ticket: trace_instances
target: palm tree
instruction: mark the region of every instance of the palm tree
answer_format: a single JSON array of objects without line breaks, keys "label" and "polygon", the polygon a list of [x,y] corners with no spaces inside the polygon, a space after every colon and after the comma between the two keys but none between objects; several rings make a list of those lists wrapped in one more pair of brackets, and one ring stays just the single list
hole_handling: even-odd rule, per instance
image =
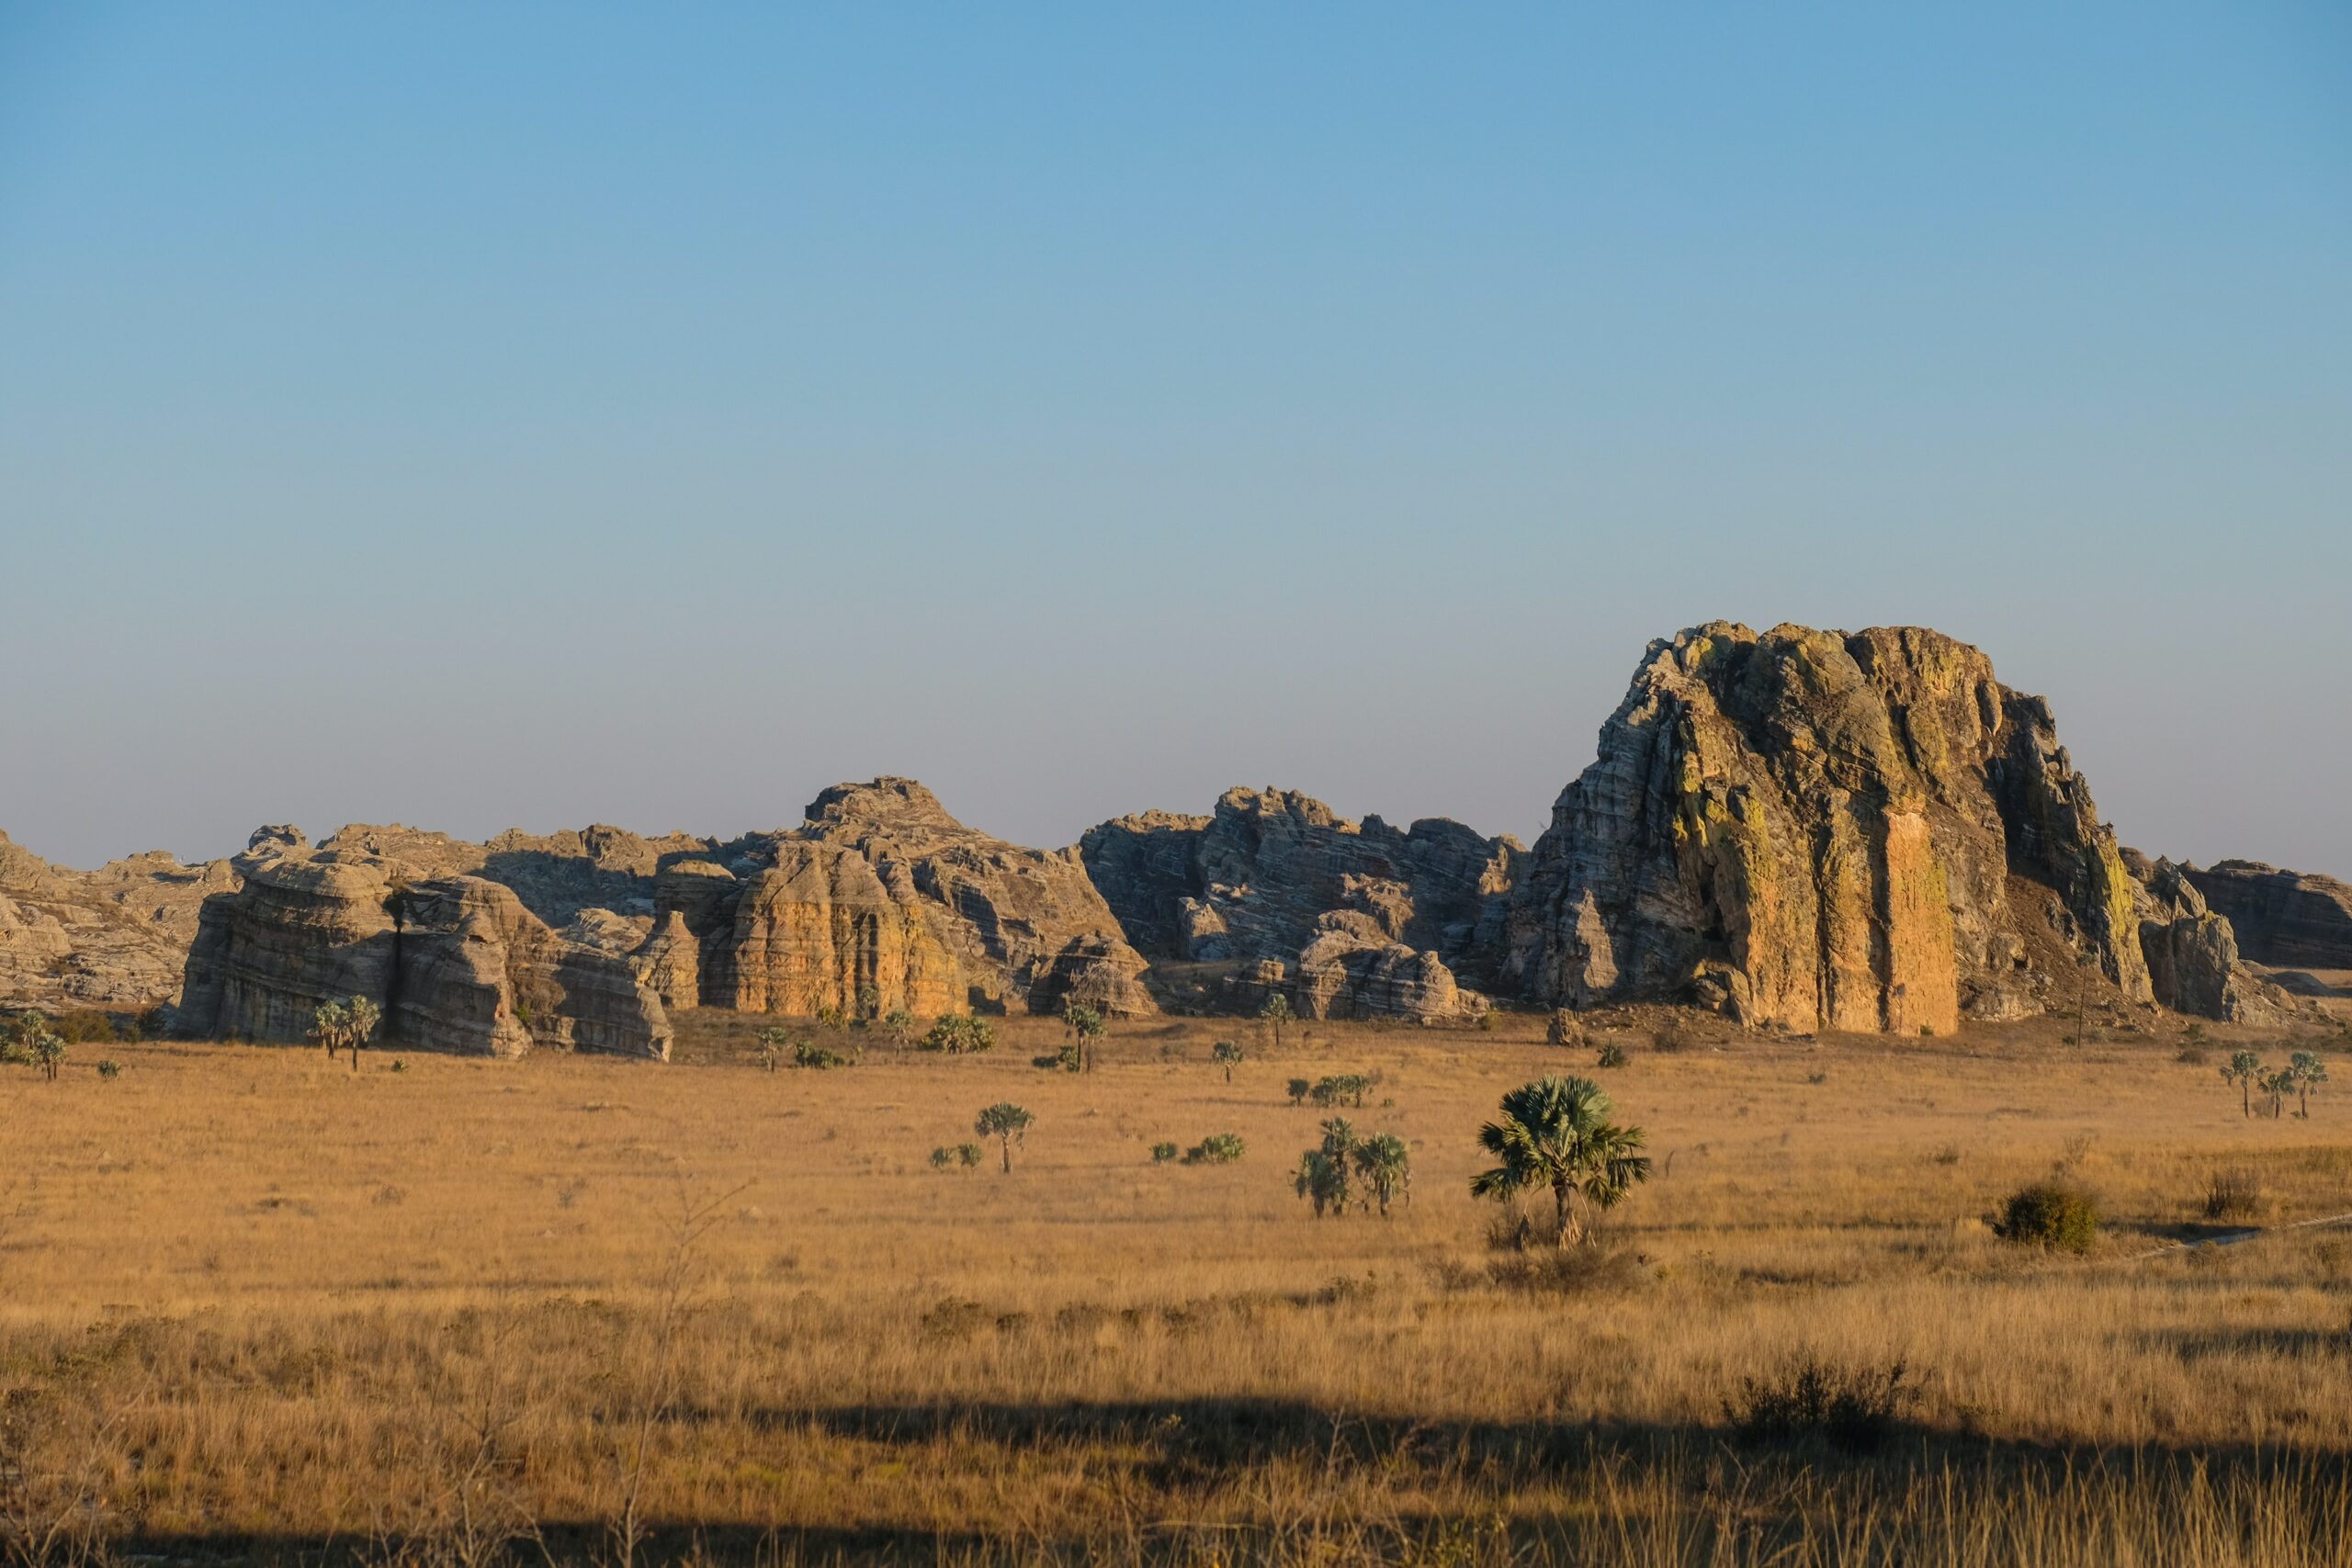
[{"label": "palm tree", "polygon": [[891,1009],[882,1019],[882,1023],[899,1047],[903,1050],[914,1033],[916,1020],[910,1010],[901,1006]]},{"label": "palm tree", "polygon": [[48,1081],[54,1083],[58,1076],[58,1070],[67,1055],[67,1044],[63,1038],[43,1027],[30,1030],[25,1043],[35,1063],[43,1072]]},{"label": "palm tree", "polygon": [[1503,1095],[1500,1119],[1481,1128],[1479,1143],[1502,1163],[1473,1179],[1473,1196],[1509,1199],[1540,1187],[1549,1187],[1555,1201],[1555,1245],[1567,1247],[1586,1240],[1588,1227],[1577,1211],[1581,1206],[1606,1211],[1651,1173],[1651,1160],[1639,1152],[1646,1140],[1642,1129],[1611,1123],[1611,1100],[1598,1085],[1581,1077],[1548,1076]]},{"label": "palm tree", "polygon": [[2249,1051],[2239,1051],[2219,1070],[2224,1082],[2237,1082],[2242,1089],[2242,1114],[2251,1118],[2250,1085],[2263,1070],[2258,1055]]},{"label": "palm tree", "polygon": [[360,1048],[372,1039],[382,1020],[381,1010],[374,1001],[363,996],[354,996],[344,1009],[346,1031],[345,1041],[349,1050],[352,1069],[356,1073],[358,1069]]},{"label": "palm tree", "polygon": [[1226,1083],[1230,1084],[1234,1066],[1245,1059],[1245,1052],[1238,1043],[1230,1041],[1219,1041],[1213,1047],[1213,1058],[1223,1066]]},{"label": "palm tree", "polygon": [[2326,1067],[2314,1052],[2300,1051],[2291,1055],[2288,1071],[2294,1080],[2299,1102],[2299,1116],[2308,1120],[2308,1092],[2314,1087],[2324,1085],[2327,1080]]},{"label": "palm tree", "polygon": [[348,1015],[342,1003],[331,1000],[320,1005],[314,1011],[311,1037],[322,1044],[328,1056],[333,1059],[349,1026]]},{"label": "palm tree", "polygon": [[1295,1015],[1287,997],[1279,991],[1269,996],[1258,1014],[1260,1020],[1269,1024],[1272,1031],[1273,1046],[1278,1051],[1281,1046],[1282,1027],[1293,1020]]},{"label": "palm tree", "polygon": [[1408,1150],[1402,1139],[1393,1133],[1384,1133],[1357,1144],[1351,1156],[1357,1171],[1364,1179],[1383,1218],[1387,1217],[1392,1200],[1401,1192],[1409,1203],[1410,1162]]},{"label": "palm tree", "polygon": [[1344,1213],[1349,1194],[1346,1163],[1319,1149],[1305,1151],[1294,1178],[1295,1190],[1298,1196],[1310,1201],[1317,1219],[1334,1212]]},{"label": "palm tree", "polygon": [[2259,1083],[2268,1097],[2270,1109],[2274,1119],[2282,1117],[2284,1098],[2297,1089],[2297,1078],[2290,1068],[2282,1068],[2263,1077]]},{"label": "palm tree", "polygon": [[981,1111],[975,1121],[976,1132],[982,1137],[994,1136],[999,1138],[1001,1149],[1003,1172],[1011,1172],[1010,1147],[1016,1137],[1025,1144],[1025,1131],[1035,1121],[1034,1113],[1011,1102],[999,1102]]},{"label": "palm tree", "polygon": [[1065,1005],[1065,1022],[1076,1038],[1080,1071],[1091,1070],[1091,1044],[1104,1032],[1104,1020],[1100,1010],[1091,1006],[1072,1001]]}]

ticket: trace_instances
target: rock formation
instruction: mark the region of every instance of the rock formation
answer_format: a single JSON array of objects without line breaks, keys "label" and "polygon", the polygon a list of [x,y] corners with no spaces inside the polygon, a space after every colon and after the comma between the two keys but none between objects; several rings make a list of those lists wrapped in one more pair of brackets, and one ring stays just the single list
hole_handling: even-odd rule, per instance
[{"label": "rock formation", "polygon": [[666,1058],[673,1033],[659,996],[639,979],[628,957],[556,933],[503,885],[473,874],[439,874],[430,852],[406,861],[388,838],[341,835],[316,850],[265,830],[235,863],[243,886],[207,900],[187,958],[179,1021],[183,1031],[205,1036],[289,1041],[304,1039],[319,1004],[366,996],[383,1008],[385,1040],[469,1054],[512,1056],[540,1045]]},{"label": "rock formation", "polygon": [[750,841],[735,868],[704,864],[673,868],[662,880],[659,902],[694,932],[704,961],[702,996],[706,1004],[802,1014],[831,1005],[851,1013],[904,1008],[921,1016],[965,1010],[1052,1012],[1074,998],[1125,1016],[1158,1010],[1140,978],[1144,966],[1074,852],[1023,849],[963,826],[915,781],[888,777],[831,787],[809,805],[802,829]]},{"label": "rock formation", "polygon": [[2267,1024],[2284,1021],[2298,1010],[2286,994],[2252,975],[2239,964],[2240,948],[2231,920],[2213,911],[2180,866],[2160,860],[2141,873],[2140,858],[2126,851],[2126,861],[2138,877],[2139,933],[2155,999],[2173,1010],[2228,1021]]},{"label": "rock formation", "polygon": [[2234,928],[2241,952],[2258,964],[2331,970],[2352,970],[2352,886],[2333,877],[2280,870],[2257,862],[2226,859],[2205,870],[2185,865],[2181,872],[2216,912],[2225,917]]},{"label": "rock formation", "polygon": [[2000,685],[1981,651],[1929,630],[1900,627],[1845,635],[1782,626],[1764,634],[1719,622],[1652,644],[1627,697],[1602,730],[1598,760],[1560,795],[1511,912],[1501,974],[1532,999],[1578,1006],[1634,998],[1714,1005],[1751,1023],[1906,1033],[1951,1030],[1962,1016],[2006,1018],[2041,1009],[2062,972],[2086,961],[2127,1000],[2157,999],[2143,938],[2154,929],[2173,996],[2222,1017],[2234,960],[2198,908],[2154,896],[2134,878],[2057,738],[2046,703]]},{"label": "rock formation", "polygon": [[666,1056],[672,1010],[705,1005],[804,1016],[832,1007],[856,1017],[903,1007],[923,1017],[967,1010],[1051,1011],[1073,998],[1125,1015],[1155,1010],[1139,977],[1143,968],[1074,853],[1025,851],[963,827],[911,780],[885,779],[825,791],[800,829],[720,841],[678,835],[650,840],[611,827],[543,837],[509,832],[481,845],[401,827],[348,826],[313,850],[294,829],[264,829],[233,864],[243,886],[209,902],[187,956],[184,1031],[271,1039],[300,1039],[322,1000],[361,994],[379,999],[391,1037],[454,1051],[510,1055],[537,1045]]},{"label": "rock formation", "polygon": [[0,1008],[37,1007],[52,1010],[85,1007],[133,1010],[170,1002],[178,995],[185,953],[196,931],[199,908],[209,896],[234,888],[237,875],[226,860],[190,866],[160,851],[133,856],[86,874],[51,865],[0,834]]},{"label": "rock formation", "polygon": [[1224,794],[1208,818],[1155,812],[1120,818],[1090,829],[1079,847],[1088,871],[1135,945],[1158,958],[1187,964],[1236,965],[1253,974],[1272,964],[1294,981],[1295,1002],[1307,1017],[1400,1017],[1428,1021],[1475,1015],[1487,1006],[1485,996],[1458,983],[1457,970],[1484,979],[1521,850],[1509,839],[1488,840],[1453,821],[1428,818],[1401,832],[1374,816],[1354,824],[1304,794],[1237,788]]}]

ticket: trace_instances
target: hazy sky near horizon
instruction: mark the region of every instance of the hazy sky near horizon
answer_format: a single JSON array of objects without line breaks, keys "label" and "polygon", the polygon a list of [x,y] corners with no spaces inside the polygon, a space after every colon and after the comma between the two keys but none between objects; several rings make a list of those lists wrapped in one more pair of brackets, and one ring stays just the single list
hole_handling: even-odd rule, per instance
[{"label": "hazy sky near horizon", "polygon": [[1024,842],[1064,844],[1099,818],[1272,782],[1397,821],[1435,814],[1532,837],[1652,638],[1702,621],[1934,625],[1987,649],[2005,681],[2041,693],[2127,843],[2206,861],[2234,853],[2352,875],[2352,9],[2244,0],[2236,4],[831,7],[0,4],[0,829],[73,865],[147,848],[217,856],[262,821],[400,820],[469,835],[589,823],[728,832],[790,823],[822,784],[888,772],[920,776],[964,819]]}]

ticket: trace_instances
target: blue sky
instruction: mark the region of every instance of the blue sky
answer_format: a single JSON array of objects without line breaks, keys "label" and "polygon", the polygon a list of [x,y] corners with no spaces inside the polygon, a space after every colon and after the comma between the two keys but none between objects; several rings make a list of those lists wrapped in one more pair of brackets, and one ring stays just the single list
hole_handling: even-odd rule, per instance
[{"label": "blue sky", "polygon": [[2206,861],[2233,852],[2352,874],[2352,14],[2338,5],[1067,7],[0,5],[0,829],[72,864],[152,847],[217,855],[262,821],[403,820],[469,835],[604,821],[710,831],[781,825],[834,779],[911,773],[974,824],[1043,844],[1132,808],[1204,808],[1226,784],[1276,783],[1396,820],[1439,814],[1532,837],[1653,637],[1705,619],[1934,625],[1985,647],[2008,682],[2041,693],[2128,843]]}]

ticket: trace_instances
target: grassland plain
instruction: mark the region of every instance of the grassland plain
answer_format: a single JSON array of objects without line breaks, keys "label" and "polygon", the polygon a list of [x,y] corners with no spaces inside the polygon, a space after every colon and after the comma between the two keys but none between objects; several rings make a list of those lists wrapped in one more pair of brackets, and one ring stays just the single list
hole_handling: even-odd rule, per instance
[{"label": "grassland plain", "polygon": [[[1661,1052],[1656,1014],[1595,1020],[1632,1059],[1600,1071],[1522,1014],[1462,1032],[1315,1024],[1272,1043],[1239,1021],[1170,1020],[1119,1025],[1083,1076],[1031,1066],[1062,1042],[1052,1021],[1001,1020],[992,1054],[946,1059],[854,1032],[797,1031],[866,1052],[855,1068],[763,1072],[751,1049],[757,1019],[688,1014],[672,1066],[549,1055],[507,1064],[370,1053],[358,1073],[302,1048],[163,1043],[77,1051],[54,1085],[17,1067],[0,1077],[0,1495],[14,1556],[467,1562],[537,1560],[1639,1562],[2352,1563],[2352,1230],[2282,1227],[2352,1210],[2352,1109],[2324,1092],[2309,1117],[2247,1117],[2214,1066],[2242,1043],[2282,1059],[2288,1042],[2211,1030],[2207,1061],[2184,1061],[2181,1028],[2118,1014],[2081,1046],[2049,1021],[1916,1041],[1694,1033]],[[1561,1069],[1598,1077],[1648,1134],[1658,1173],[1611,1216],[1588,1263],[1555,1271],[1488,1246],[1496,1211],[1467,1197],[1478,1128],[1506,1088]],[[1378,1075],[1350,1120],[1411,1145],[1412,1199],[1391,1215],[1313,1219],[1288,1178],[1325,1112],[1291,1103],[1290,1078]],[[1837,1372],[1901,1373],[1904,1395],[1872,1451],[1738,1439],[1731,1407],[1807,1359]],[[2011,1248],[1982,1225],[2003,1193],[2056,1170],[2098,1195],[2109,1229],[2087,1259]],[[932,1164],[999,1100],[1036,1113],[1012,1168]],[[1154,1143],[1243,1138],[1234,1164],[1154,1163]],[[2245,1246],[2147,1253],[2250,1224],[2276,1231]],[[2227,1171],[2240,1183],[2228,1217],[2208,1220],[2208,1190]],[[1210,1058],[1219,1038],[1248,1049],[1230,1083]]]}]

